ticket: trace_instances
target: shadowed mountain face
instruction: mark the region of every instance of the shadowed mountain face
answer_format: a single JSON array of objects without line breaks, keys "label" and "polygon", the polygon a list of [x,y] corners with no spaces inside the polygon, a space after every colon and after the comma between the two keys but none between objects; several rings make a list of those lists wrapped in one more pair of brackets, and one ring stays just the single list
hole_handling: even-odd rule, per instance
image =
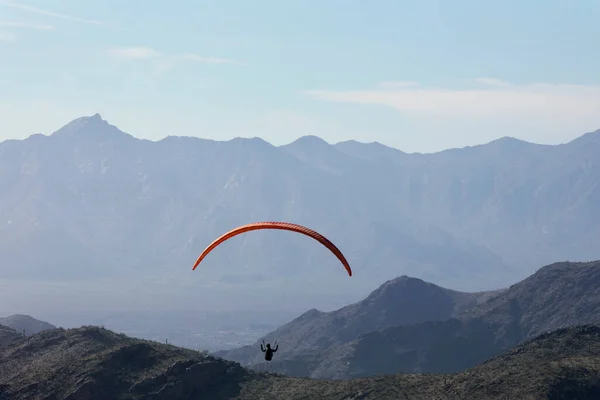
[{"label": "shadowed mountain face", "polygon": [[543,268],[529,278],[515,285],[484,303],[461,314],[455,319],[433,323],[429,322],[410,326],[397,326],[378,332],[371,332],[340,348],[331,350],[324,363],[315,371],[314,376],[356,377],[384,373],[413,372],[455,372],[471,367],[526,340],[543,333],[570,326],[600,322],[600,261],[588,263],[556,263]]},{"label": "shadowed mountain face", "polygon": [[[180,307],[184,299],[220,307],[252,295],[253,304],[272,304],[275,294],[290,294],[277,305],[302,309],[301,297],[325,307],[361,297],[382,282],[404,274],[462,290],[480,290],[505,285],[527,275],[533,267],[555,259],[600,258],[597,242],[600,195],[600,132],[587,134],[565,146],[541,146],[506,138],[485,145],[427,155],[407,154],[381,145],[347,142],[331,145],[315,137],[304,137],[287,146],[275,147],[258,138],[219,142],[186,137],[169,137],[157,142],[135,139],[95,115],[73,121],[50,136],[36,134],[23,141],[11,140],[0,143],[0,248],[3,280],[38,281],[43,286],[78,281],[80,303],[92,297],[93,285],[113,291],[101,301],[122,304],[134,285],[139,286],[138,301],[155,301],[157,292],[165,294],[164,301]],[[307,238],[280,232],[256,232],[235,238],[216,249],[193,275],[189,268],[201,250],[217,236],[238,225],[261,220],[284,220],[310,226],[333,240],[347,256],[356,275],[348,280],[338,262],[326,249]],[[4,292],[0,301],[8,303],[24,297]],[[43,290],[66,293],[71,290],[62,286]]]},{"label": "shadowed mountain face", "polygon": [[591,323],[600,323],[600,261],[580,263],[564,262],[551,264],[539,270],[529,278],[512,286],[500,295],[463,314],[460,318],[467,319],[480,318],[491,324],[496,324],[506,327],[504,332],[509,332],[512,327],[517,335],[523,339],[527,339],[539,334],[568,326]]},{"label": "shadowed mountain face", "polygon": [[[449,150],[440,153],[423,155],[398,153],[395,157],[379,145],[371,144],[363,156],[388,167],[390,180],[399,194],[398,211],[409,212],[419,221],[432,223],[456,235],[487,246],[510,264],[531,266],[548,264],[558,259],[599,259],[598,250],[595,244],[599,228],[594,222],[600,210],[600,160],[596,155],[600,145],[600,130],[584,135],[569,143],[557,146],[536,145],[511,138],[503,138],[485,145]],[[354,142],[345,142],[334,147],[354,156],[361,156],[364,145]]]},{"label": "shadowed mountain face", "polygon": [[600,397],[600,365],[597,355],[600,351],[600,328],[596,326],[582,326],[555,331],[541,336],[483,364],[461,373],[446,375],[389,375],[359,379],[330,381],[292,378],[270,374],[256,373],[243,369],[238,364],[211,357],[202,356],[196,352],[154,342],[134,339],[95,327],[86,327],[68,330],[59,329],[44,332],[0,348],[0,395],[5,400],[62,398],[72,400],[131,399],[191,400],[200,398],[241,400],[252,399],[396,399],[400,398],[421,399],[445,398],[462,399],[523,399],[534,398],[591,399]]},{"label": "shadowed mountain face", "polygon": [[[312,312],[311,317],[305,316],[285,325],[267,336],[269,340],[279,339],[283,349],[286,337],[296,338],[297,342],[290,341],[287,352],[282,350],[269,365],[258,359],[257,345],[219,353],[228,359],[253,363],[253,367],[259,370],[266,369],[295,376],[310,376],[314,378],[350,378],[402,372],[444,373],[461,371],[509,349],[534,336],[568,326],[600,322],[600,261],[585,263],[557,263],[544,267],[527,279],[505,290],[494,293],[469,294],[452,292],[424,282],[416,292],[409,295],[412,300],[401,302],[387,301],[375,308],[368,308],[368,299],[346,308],[354,310],[355,317],[345,322],[347,326],[359,326],[367,313],[376,318],[387,313],[394,304],[400,304],[398,311],[405,318],[395,318],[387,327],[376,323],[366,327],[352,339],[350,335],[340,339],[339,331],[345,331],[335,324],[319,325],[317,321],[336,321],[345,309],[327,313]],[[439,302],[435,301],[426,288],[431,292],[455,294]],[[426,311],[435,309],[451,311],[435,315]],[[423,312],[422,319],[411,317],[420,314],[419,309]],[[457,295],[461,296],[462,303],[456,303]],[[408,297],[408,290],[398,290]]]},{"label": "shadowed mountain face", "polygon": [[30,335],[38,333],[45,330],[55,329],[55,326],[46,322],[38,320],[32,317],[27,315],[16,314],[5,318],[0,318],[0,324],[20,332],[24,333],[26,335]]},{"label": "shadowed mountain face", "polygon": [[[355,293],[366,293],[381,282],[404,273],[438,281],[462,282],[462,286],[482,286],[483,280],[510,280],[511,270],[490,250],[428,223],[422,223],[399,209],[394,180],[395,172],[374,163],[344,153],[317,138],[305,138],[279,149],[258,138],[221,142],[183,137],[168,137],[158,142],[134,139],[95,115],[75,120],[50,136],[34,135],[23,141],[9,140],[0,144],[0,250],[3,256],[3,279],[97,282],[103,279],[118,280],[109,286],[115,291],[120,282],[133,282],[158,276],[157,280],[189,278],[188,297],[197,296],[197,284],[223,285],[231,298],[242,291],[241,286],[252,290],[255,301],[264,290],[271,299],[293,280],[297,288],[310,286],[316,292],[355,298]],[[347,256],[358,279],[345,279],[340,264],[325,248],[307,238],[290,233],[259,231],[232,239],[215,250],[192,276],[189,268],[201,250],[217,236],[238,225],[261,220],[284,220],[312,227],[333,240]]]},{"label": "shadowed mountain face", "polygon": [[[385,283],[363,300],[359,302],[328,313],[311,310],[267,335],[263,339],[268,342],[278,341],[281,346],[276,358],[277,362],[284,359],[325,351],[337,345],[352,341],[364,334],[397,325],[408,325],[426,321],[445,320],[473,307],[493,294],[488,292],[466,293],[449,290],[418,279],[403,276]],[[260,340],[254,344],[237,349],[215,353],[218,355],[245,365],[262,363],[263,355],[258,351]]]}]

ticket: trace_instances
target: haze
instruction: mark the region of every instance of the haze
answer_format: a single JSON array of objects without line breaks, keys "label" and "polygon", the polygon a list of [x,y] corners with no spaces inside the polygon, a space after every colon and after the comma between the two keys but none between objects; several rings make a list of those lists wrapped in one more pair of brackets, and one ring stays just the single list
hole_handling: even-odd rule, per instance
[{"label": "haze", "polygon": [[[242,345],[311,308],[328,311],[362,299],[387,280],[406,275],[458,291],[500,290],[526,278],[542,266],[556,261],[600,259],[598,244],[600,123],[600,59],[597,55],[599,2],[499,2],[479,6],[472,2],[327,1],[179,2],[56,1],[0,2],[0,314],[31,314],[57,325],[72,326],[95,323],[146,337],[176,337],[183,344],[210,318],[212,331],[254,326],[246,336],[201,343],[206,349]],[[301,223],[324,233],[345,252],[356,274],[350,279],[327,250],[294,235],[260,232],[224,244],[195,272],[190,271],[195,258],[213,238],[238,225],[261,220],[283,220]]]}]

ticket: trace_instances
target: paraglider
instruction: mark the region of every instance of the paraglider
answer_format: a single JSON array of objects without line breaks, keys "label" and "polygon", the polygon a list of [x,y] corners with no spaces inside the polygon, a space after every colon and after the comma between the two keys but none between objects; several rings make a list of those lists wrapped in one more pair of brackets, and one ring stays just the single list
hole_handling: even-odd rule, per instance
[{"label": "paraglider", "polygon": [[261,346],[261,351],[265,353],[265,360],[267,361],[271,361],[275,352],[278,350],[278,344],[279,343],[275,342],[275,348],[271,348],[270,343],[266,343],[266,347],[263,339]]},{"label": "paraglider", "polygon": [[[300,233],[310,237],[316,240],[329,249],[338,259],[343,265],[349,276],[352,276],[352,270],[347,260],[340,250],[328,239],[319,233],[313,230],[303,226],[291,223],[283,222],[266,221],[253,223],[240,226],[224,234],[212,242],[200,255],[193,266],[192,270],[194,270],[210,252],[226,240],[243,233],[256,230],[267,229],[285,230]],[[264,348],[264,340],[261,345],[261,351],[265,353],[265,361],[271,361],[274,353],[278,350],[278,345],[276,341],[273,349],[268,342]]]},{"label": "paraglider", "polygon": [[319,233],[313,230],[303,226],[291,223],[283,222],[266,221],[253,223],[240,226],[224,234],[211,243],[201,254],[196,261],[192,269],[193,271],[211,251],[226,240],[243,233],[256,230],[267,229],[285,230],[300,233],[310,237],[316,240],[326,247],[341,261],[349,276],[352,276],[352,270],[347,260],[340,250],[328,239]]}]

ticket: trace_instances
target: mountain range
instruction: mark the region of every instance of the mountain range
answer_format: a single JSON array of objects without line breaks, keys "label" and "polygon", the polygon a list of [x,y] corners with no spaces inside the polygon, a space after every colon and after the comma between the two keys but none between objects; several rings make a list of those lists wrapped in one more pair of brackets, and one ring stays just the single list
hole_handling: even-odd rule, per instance
[{"label": "mountain range", "polygon": [[[542,268],[530,277],[506,289],[492,292],[464,293],[448,290],[415,278],[403,277],[387,282],[362,301],[331,312],[312,310],[270,333],[253,345],[214,354],[260,370],[282,373],[292,376],[326,379],[354,378],[394,373],[447,373],[463,371],[538,335],[569,326],[600,323],[600,261],[584,263],[555,263]],[[261,340],[272,343],[277,340],[281,347],[273,361],[267,364],[258,350]]]},{"label": "mountain range", "polygon": [[[431,154],[407,154],[377,143],[342,142],[332,145],[312,135],[278,148],[258,138],[219,141],[170,136],[156,142],[137,139],[95,115],[76,119],[50,135],[35,134],[26,139],[0,142],[0,271],[4,281],[21,282],[45,301],[20,295],[20,289],[3,291],[0,301],[25,308],[57,306],[48,299],[62,298],[60,307],[119,307],[124,303],[144,307],[179,307],[194,301],[194,307],[244,307],[252,297],[252,308],[329,308],[362,298],[383,282],[404,274],[458,290],[475,291],[507,286],[523,278],[542,265],[558,260],[600,259],[598,219],[600,209],[600,131],[584,135],[564,145],[546,146],[505,138],[483,145]],[[350,279],[327,250],[305,238],[277,232],[257,232],[232,239],[215,250],[193,274],[190,270],[192,262],[211,240],[235,226],[261,220],[283,220],[306,225],[326,235],[346,254],[356,274]]]}]

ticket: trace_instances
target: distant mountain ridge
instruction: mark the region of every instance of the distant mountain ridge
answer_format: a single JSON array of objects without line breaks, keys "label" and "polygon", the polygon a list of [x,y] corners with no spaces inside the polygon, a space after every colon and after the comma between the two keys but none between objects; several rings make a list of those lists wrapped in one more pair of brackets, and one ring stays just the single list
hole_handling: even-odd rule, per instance
[{"label": "distant mountain ridge", "polygon": [[[296,299],[310,288],[310,297],[325,307],[335,298],[356,299],[358,293],[368,293],[380,283],[403,274],[462,290],[480,290],[507,285],[525,276],[536,267],[560,259],[599,259],[599,226],[594,223],[600,215],[600,146],[597,131],[560,146],[537,146],[505,138],[490,144],[429,154],[409,154],[374,143],[345,142],[331,145],[315,137],[305,137],[285,146],[275,147],[259,138],[218,141],[171,136],[156,142],[136,139],[96,116],[79,118],[49,136],[34,135],[24,140],[10,140],[0,143],[0,252],[4,261],[1,269],[4,279],[95,282],[99,279],[136,282],[141,271],[148,277],[177,277],[178,283],[190,274],[188,266],[211,240],[237,225],[260,220],[285,220],[309,226],[331,238],[348,257],[356,276],[342,281],[338,263],[326,250],[292,235],[260,232],[231,240],[206,259],[202,271],[190,277],[190,281],[206,283],[227,291],[226,299],[254,290],[254,295],[273,300],[274,293],[296,291]],[[177,288],[177,292],[190,298],[200,295],[192,286]],[[18,292],[3,301],[19,301]]]},{"label": "distant mountain ridge", "polygon": [[8,327],[26,335],[32,335],[47,330],[56,329],[56,326],[53,325],[44,321],[41,321],[27,315],[18,314],[14,314],[4,318],[0,318],[0,325]]}]

